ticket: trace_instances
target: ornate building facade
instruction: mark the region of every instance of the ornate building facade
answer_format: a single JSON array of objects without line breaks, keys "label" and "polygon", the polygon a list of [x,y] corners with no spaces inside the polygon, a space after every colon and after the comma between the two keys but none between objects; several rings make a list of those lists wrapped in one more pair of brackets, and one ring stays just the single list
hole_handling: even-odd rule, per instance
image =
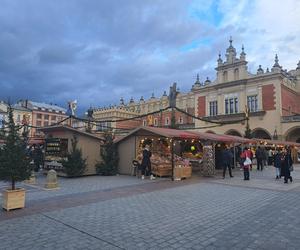
[{"label": "ornate building facade", "polygon": [[[228,121],[243,118],[247,106],[250,112],[249,123],[252,132],[252,136],[257,138],[272,139],[282,139],[300,142],[300,60],[295,69],[288,71],[283,69],[276,53],[274,63],[271,69],[264,70],[259,64],[256,74],[248,73],[247,66],[246,55],[243,46],[239,58],[231,40],[229,46],[226,51],[225,60],[223,61],[220,54],[217,61],[216,74],[216,79],[212,82],[202,85],[198,84],[193,86],[193,91],[195,98],[196,116],[203,117],[217,121]],[[210,128],[210,132],[225,134],[238,135],[242,136],[245,132],[245,125],[243,121],[241,123],[219,126],[215,128]],[[211,123],[197,120],[196,127],[205,127]],[[207,129],[199,129],[202,131],[207,131]]]},{"label": "ornate building facade", "polygon": [[[134,101],[133,97],[126,105],[123,98],[120,99],[120,105],[106,108],[99,108],[93,109],[93,118],[99,122],[98,128],[99,130],[107,128],[120,129],[118,130],[127,129],[132,129],[141,126],[150,126],[169,127],[171,124],[171,111],[165,109],[170,106],[168,95],[167,95],[166,90],[161,97],[156,97],[152,93],[151,99],[145,100],[142,96],[139,101]],[[194,116],[195,110],[195,101],[193,92],[183,93],[177,91],[176,100],[176,106]],[[188,129],[194,127],[194,120],[189,116],[176,111],[175,112],[175,123],[180,127]],[[133,118],[138,117],[140,118],[116,122],[117,120]],[[143,117],[143,115],[153,113],[155,114],[148,115]],[[176,82],[172,85],[176,88]]]},{"label": "ornate building facade", "polygon": [[[176,107],[203,120],[194,119],[190,116],[180,112],[175,111],[175,122],[179,128],[188,129],[196,129],[205,132],[243,136],[245,132],[245,121],[220,126],[220,124],[233,121],[242,120],[245,116],[246,106],[249,110],[249,123],[253,137],[268,139],[281,139],[300,142],[300,60],[295,69],[288,71],[283,69],[276,54],[273,66],[265,70],[259,65],[256,74],[248,72],[246,54],[243,45],[239,57],[230,37],[224,61],[219,53],[216,70],[216,79],[211,81],[207,78],[202,84],[198,76],[190,92],[186,93],[177,92],[176,99]],[[170,106],[169,97],[165,91],[162,97],[156,98],[153,93],[149,100],[145,100],[142,96],[139,101],[134,101],[132,97],[126,105],[122,97],[119,106],[93,109],[93,118],[103,122],[102,126],[123,129],[131,129],[141,125],[148,126],[170,127],[172,118],[170,109],[133,120],[120,122],[112,122],[120,119],[131,118],[161,110]],[[221,123],[214,127],[215,123],[211,123],[212,120]],[[103,121],[112,120],[108,123]]]}]

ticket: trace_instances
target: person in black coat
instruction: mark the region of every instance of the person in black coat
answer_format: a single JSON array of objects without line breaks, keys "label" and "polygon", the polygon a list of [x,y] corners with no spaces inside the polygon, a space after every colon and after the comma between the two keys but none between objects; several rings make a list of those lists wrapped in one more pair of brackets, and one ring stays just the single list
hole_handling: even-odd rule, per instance
[{"label": "person in black coat", "polygon": [[275,152],[274,157],[274,166],[276,170],[276,179],[282,178],[281,177],[281,153],[282,152],[279,151]]},{"label": "person in black coat", "polygon": [[141,165],[142,175],[142,179],[144,179],[145,174],[148,175],[150,175],[150,179],[154,179],[154,178],[151,172],[151,162],[150,157],[151,159],[152,154],[150,150],[150,146],[148,145],[146,145],[143,151],[143,156]]},{"label": "person in black coat", "polygon": [[255,153],[257,162],[257,170],[261,170],[262,172],[263,168],[263,161],[265,156],[263,151],[260,147],[259,145]]},{"label": "person in black coat", "polygon": [[233,177],[231,169],[231,165],[233,157],[233,155],[227,146],[222,152],[222,156],[223,172],[223,180],[225,177],[227,167],[229,172],[230,177]]},{"label": "person in black coat", "polygon": [[282,154],[281,159],[281,176],[284,176],[284,183],[288,183],[288,181],[289,179],[291,183],[293,179],[290,172],[290,169],[293,163],[292,158],[290,152],[285,150]]}]

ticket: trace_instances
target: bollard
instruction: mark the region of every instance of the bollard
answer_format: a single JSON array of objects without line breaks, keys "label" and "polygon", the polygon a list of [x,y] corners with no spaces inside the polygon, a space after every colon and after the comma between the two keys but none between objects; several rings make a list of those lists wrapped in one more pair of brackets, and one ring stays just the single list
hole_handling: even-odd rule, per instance
[{"label": "bollard", "polygon": [[56,171],[52,169],[48,171],[47,176],[45,187],[48,189],[58,188],[57,175]]}]

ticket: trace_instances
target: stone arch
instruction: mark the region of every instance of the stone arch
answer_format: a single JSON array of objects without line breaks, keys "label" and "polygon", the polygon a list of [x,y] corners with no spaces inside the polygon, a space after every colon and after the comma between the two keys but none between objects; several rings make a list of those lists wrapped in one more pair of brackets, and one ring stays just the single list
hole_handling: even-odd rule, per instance
[{"label": "stone arch", "polygon": [[207,130],[206,133],[217,134],[215,132],[211,130]]},{"label": "stone arch", "polygon": [[234,129],[231,129],[225,132],[226,135],[230,135],[242,137],[242,134],[238,131]]},{"label": "stone arch", "polygon": [[291,141],[295,142],[300,143],[300,126],[296,126],[294,127],[293,127],[286,131],[286,132],[284,136],[284,137],[287,141]]},{"label": "stone arch", "polygon": [[252,134],[251,132],[253,138],[266,139],[272,139],[272,137],[270,133],[265,129],[261,128],[254,128],[256,129],[252,130]]}]

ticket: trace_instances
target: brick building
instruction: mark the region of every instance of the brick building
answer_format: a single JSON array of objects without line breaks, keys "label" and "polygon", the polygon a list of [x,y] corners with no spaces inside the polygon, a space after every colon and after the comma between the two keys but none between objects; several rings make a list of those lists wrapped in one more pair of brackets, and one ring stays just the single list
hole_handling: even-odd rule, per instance
[{"label": "brick building", "polygon": [[30,131],[29,136],[34,139],[43,138],[43,133],[35,128],[34,127],[46,127],[50,125],[56,124],[58,122],[68,117],[68,115],[66,115],[66,109],[58,106],[56,105],[43,103],[35,102],[28,100],[22,100],[17,103],[17,106],[24,108],[30,111],[31,113],[31,118],[30,125],[35,126],[29,130]]}]

